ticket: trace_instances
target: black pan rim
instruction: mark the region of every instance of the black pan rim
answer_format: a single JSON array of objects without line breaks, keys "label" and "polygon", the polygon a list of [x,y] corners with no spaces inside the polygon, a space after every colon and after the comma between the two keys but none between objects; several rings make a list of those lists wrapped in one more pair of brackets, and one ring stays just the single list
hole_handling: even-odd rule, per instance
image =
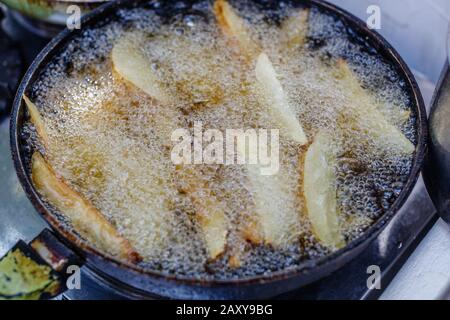
[{"label": "black pan rim", "polygon": [[[428,132],[427,117],[424,102],[417,83],[414,77],[404,61],[394,48],[378,33],[369,29],[365,23],[358,18],[344,10],[323,0],[298,0],[298,2],[312,5],[338,16],[348,23],[355,31],[366,36],[369,42],[376,45],[402,75],[407,82],[417,114],[417,143],[414,159],[409,177],[402,191],[388,211],[384,214],[360,236],[341,249],[326,256],[304,262],[292,269],[279,271],[265,275],[223,280],[217,279],[209,279],[205,280],[188,277],[171,275],[156,271],[143,268],[117,259],[98,250],[85,241],[81,239],[71,230],[59,222],[47,208],[36,191],[26,171],[21,157],[19,135],[19,117],[22,106],[22,96],[25,92],[49,57],[54,55],[60,46],[66,43],[73,36],[83,31],[66,29],[53,38],[34,60],[22,80],[14,100],[10,123],[10,137],[11,151],[15,169],[22,187],[35,208],[51,226],[61,239],[69,243],[79,251],[82,255],[91,254],[121,268],[131,270],[142,275],[193,285],[207,286],[230,285],[242,285],[258,283],[267,283],[310,274],[314,269],[327,266],[337,262],[339,257],[349,255],[355,249],[362,247],[374,239],[395,215],[407,200],[418,180],[427,148]],[[95,9],[82,18],[82,25],[89,25],[96,22],[95,20],[115,11],[118,7],[133,5],[140,2],[139,0],[114,0]]]}]

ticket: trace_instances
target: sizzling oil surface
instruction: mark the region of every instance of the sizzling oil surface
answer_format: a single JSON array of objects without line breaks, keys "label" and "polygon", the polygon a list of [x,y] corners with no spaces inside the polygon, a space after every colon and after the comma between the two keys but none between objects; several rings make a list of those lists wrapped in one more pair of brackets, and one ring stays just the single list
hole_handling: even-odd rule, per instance
[{"label": "sizzling oil surface", "polygon": [[[277,128],[258,101],[258,90],[255,86],[254,64],[246,64],[217,27],[209,2],[199,2],[170,19],[151,9],[124,9],[119,11],[117,19],[103,26],[84,30],[46,69],[33,87],[32,98],[42,113],[51,141],[49,149],[44,151],[49,162],[68,183],[96,206],[132,244],[145,259],[143,264],[147,267],[169,273],[194,277],[234,278],[262,274],[294,267],[304,260],[329,254],[333,249],[322,247],[312,233],[310,223],[304,212],[304,201],[298,194],[302,167],[299,162],[303,151],[294,143],[280,136],[280,171],[276,178],[283,187],[278,197],[272,198],[283,211],[274,213],[290,231],[283,240],[286,244],[276,250],[266,246],[251,245],[240,236],[243,221],[254,219],[254,191],[248,181],[245,166],[202,165],[198,170],[198,176],[227,208],[226,216],[230,226],[226,247],[239,249],[229,250],[214,262],[209,261],[195,215],[195,206],[182,190],[183,186],[170,159],[170,136],[174,128],[192,128],[195,121],[202,121],[204,129]],[[306,42],[299,48],[291,48],[282,42],[280,23],[300,10],[282,2],[277,8],[263,9],[249,2],[232,3],[252,27],[252,36],[272,60],[290,104],[310,141],[321,128],[331,133],[338,161],[335,169],[340,226],[347,242],[356,238],[389,208],[400,192],[410,173],[412,155],[402,155],[389,148],[381,148],[376,140],[352,127],[347,118],[352,96],[336,75],[335,63],[339,57],[348,60],[364,87],[378,103],[381,112],[413,142],[416,136],[414,114],[406,117],[410,102],[402,81],[390,65],[348,33],[342,22],[315,9],[310,10]],[[112,71],[110,55],[114,43],[125,34],[132,41],[139,41],[145,35],[145,44],[141,48],[163,86],[173,98],[169,104],[162,105],[134,87],[117,80]],[[240,268],[231,268],[227,262],[234,251],[244,252]],[[33,147],[41,149],[31,125],[24,128]]]}]

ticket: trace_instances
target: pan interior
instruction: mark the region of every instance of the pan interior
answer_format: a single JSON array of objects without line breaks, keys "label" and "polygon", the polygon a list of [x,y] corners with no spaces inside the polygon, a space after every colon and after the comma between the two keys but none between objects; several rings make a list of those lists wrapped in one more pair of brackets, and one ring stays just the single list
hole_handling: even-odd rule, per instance
[{"label": "pan interior", "polygon": [[[173,128],[164,124],[168,113],[176,127],[192,129],[200,121],[204,129],[271,128],[272,121],[261,109],[253,91],[253,65],[247,66],[217,27],[211,1],[152,2],[138,7],[120,9],[107,21],[88,27],[72,38],[44,69],[28,89],[27,94],[38,107],[46,123],[52,147],[47,150],[42,146],[33,125],[27,121],[21,130],[24,157],[29,161],[33,152],[39,150],[71,187],[93,203],[133,245],[145,259],[139,265],[147,269],[178,276],[207,279],[238,279],[294,269],[304,262],[329,255],[337,249],[326,246],[318,241],[304,212],[305,203],[300,196],[301,158],[297,144],[280,136],[280,171],[285,189],[278,201],[280,223],[286,224],[289,233],[281,246],[255,245],[240,239],[241,221],[251,220],[253,192],[247,184],[245,166],[202,165],[200,182],[205,182],[216,197],[228,205],[227,219],[233,227],[228,233],[228,250],[212,261],[207,254],[196,216],[195,204],[187,197],[178,177],[172,174],[175,166],[170,159],[170,136]],[[357,239],[389,209],[402,191],[411,173],[413,155],[403,155],[379,146],[376,140],[350,126],[346,126],[350,100],[336,75],[335,63],[341,60],[347,61],[363,87],[382,108],[383,115],[413,143],[417,143],[417,118],[406,82],[392,64],[340,19],[315,7],[306,7],[283,2],[229,1],[251,26],[254,39],[259,42],[273,62],[296,116],[301,119],[307,138],[312,141],[317,132],[325,128],[331,135],[337,159],[335,168],[340,227],[346,244]],[[164,87],[177,100],[163,110],[158,102],[128,83],[120,82],[112,70],[111,53],[113,45],[125,36],[133,43],[139,43],[143,52],[152,62],[152,71],[170,84]],[[304,9],[309,9],[308,28],[304,44],[300,48],[280,50],[280,31],[285,20]],[[238,251],[242,261],[238,267],[230,267],[230,260]],[[64,215],[49,205],[49,209],[65,223]],[[164,214],[156,218],[149,208],[161,209]]]}]

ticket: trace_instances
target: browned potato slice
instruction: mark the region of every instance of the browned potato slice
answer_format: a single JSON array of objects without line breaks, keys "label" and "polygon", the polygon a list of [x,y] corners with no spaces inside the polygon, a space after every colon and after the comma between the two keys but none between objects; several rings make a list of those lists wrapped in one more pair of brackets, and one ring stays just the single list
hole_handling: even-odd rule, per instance
[{"label": "browned potato slice", "polygon": [[224,0],[217,0],[214,5],[214,12],[218,23],[223,33],[230,37],[239,48],[242,54],[244,54],[247,60],[251,61],[256,58],[261,51],[259,47],[252,39],[248,30],[249,29],[244,19],[240,18],[230,4]]},{"label": "browned potato slice", "polygon": [[203,234],[210,259],[215,259],[225,251],[227,233],[227,227],[228,223],[224,213],[223,208],[217,207],[217,199],[212,199],[214,198],[207,199],[199,197],[195,197],[191,196],[191,197],[196,208],[199,222],[203,231]]},{"label": "browned potato slice", "polygon": [[261,175],[258,169],[252,168],[248,170],[249,178],[255,194],[254,200],[259,223],[262,229],[263,238],[265,243],[277,247],[283,246],[285,243],[283,239],[289,233],[287,225],[279,218],[278,214],[282,209],[279,204],[274,198],[279,198],[281,192],[282,192],[280,187],[276,180],[271,177]]},{"label": "browned potato slice", "polygon": [[[346,89],[351,93],[350,97],[352,102],[349,106],[351,109],[351,116],[356,126],[361,130],[365,131],[377,140],[377,142],[388,149],[393,148],[399,153],[409,154],[414,152],[415,147],[398,128],[391,124],[379,110],[375,101],[368,92],[362,88],[357,77],[352,71],[345,60],[339,60],[337,64],[338,72],[336,76],[342,82]],[[400,117],[405,117],[410,114],[405,114]]]},{"label": "browned potato slice", "polygon": [[251,217],[251,216],[246,219],[248,220],[242,222],[243,226],[242,228],[242,232],[241,232],[244,239],[254,244],[260,244],[264,241],[263,240],[260,230],[260,226],[258,221],[256,217]]},{"label": "browned potato slice", "polygon": [[[232,39],[249,61],[254,60],[262,50],[258,44],[250,37],[249,27],[245,20],[240,17],[239,16],[231,5],[225,0],[217,0],[214,5],[214,12],[219,26],[223,32],[225,34]],[[284,21],[281,27],[280,43],[280,49],[291,49],[300,47],[305,43],[308,27],[308,23],[309,9],[302,9],[296,14],[291,16]]]},{"label": "browned potato slice", "polygon": [[195,207],[197,220],[201,227],[210,259],[215,259],[225,251],[228,229],[228,222],[225,215],[226,207],[213,195],[205,184],[197,178],[194,172],[188,172],[189,177],[184,176],[185,182],[188,181],[188,187],[184,190],[190,197]]},{"label": "browned potato slice", "polygon": [[297,13],[289,17],[282,23],[281,28],[281,48],[296,49],[301,47],[305,44],[308,29],[308,25],[309,9],[302,9]]},{"label": "browned potato slice", "polygon": [[178,169],[179,173],[178,177],[182,179],[183,190],[190,198],[196,209],[196,218],[203,232],[205,242],[210,259],[215,259],[225,251],[228,231],[228,222],[226,216],[226,206],[216,198],[205,181],[200,178],[201,173],[190,167],[183,166]]},{"label": "browned potato slice", "polygon": [[[214,7],[217,20],[224,33],[236,40],[241,52],[245,54],[249,61],[257,59],[256,69],[255,70],[257,79],[262,89],[258,95],[263,105],[266,105],[272,117],[286,136],[301,145],[308,143],[300,123],[296,118],[288,104],[285,93],[283,89],[271,62],[266,54],[261,52],[261,48],[250,38],[245,21],[238,16],[226,0],[216,0]],[[285,26],[286,30],[286,41],[292,44],[301,41],[301,32],[297,31],[292,25],[294,21],[288,21],[289,25]],[[300,15],[303,19],[307,19],[304,15]]]},{"label": "browned potato slice", "polygon": [[[262,233],[261,227],[257,219],[259,217],[251,216],[246,216],[246,218],[241,217],[241,221],[239,221],[239,235],[241,239],[255,245],[260,245],[264,243],[264,240],[261,233]],[[230,257],[228,261],[229,265],[233,268],[239,268],[250,253],[244,242],[241,242],[234,245],[230,250]]]},{"label": "browned potato slice", "polygon": [[307,139],[304,133],[302,126],[288,103],[286,95],[279,80],[275,70],[271,62],[266,54],[263,53],[258,56],[255,72],[256,72],[256,77],[262,89],[260,94],[261,104],[266,106],[272,118],[279,127],[281,133],[291,140],[301,145],[307,144]]},{"label": "browned potato slice", "polygon": [[[225,249],[228,230],[227,222],[223,206],[212,194],[206,195],[200,195],[197,188],[202,188],[201,181],[197,178],[196,173],[188,171],[184,172],[180,169],[180,178],[185,179],[187,184],[185,192],[189,195],[197,210],[196,217],[202,229],[205,242],[210,258],[214,259],[222,253]],[[148,60],[139,52],[139,48],[133,43],[122,37],[115,45],[113,49],[112,58],[115,69],[121,76],[146,93],[151,97],[163,105],[170,103],[169,95],[159,84],[159,80],[151,71]],[[175,129],[174,117],[170,117],[172,110],[167,110],[161,118],[158,125]],[[136,38],[134,35],[129,38]],[[208,190],[205,186],[204,190]]]},{"label": "browned potato slice", "polygon": [[327,247],[339,248],[345,245],[339,225],[338,215],[339,215],[336,196],[335,160],[331,146],[332,142],[326,133],[319,132],[315,137],[314,141],[309,147],[304,157],[303,178],[303,194],[306,204],[307,213],[314,233],[320,242]]},{"label": "browned potato slice", "polygon": [[71,188],[60,178],[56,174],[39,152],[35,152],[32,157],[32,178],[34,185],[39,193],[48,201],[65,215],[69,218],[75,229],[78,231],[90,241],[111,254],[120,258],[134,263],[139,262],[141,258],[131,245],[128,240],[121,236],[118,232],[94,206]]},{"label": "browned potato slice", "polygon": [[[259,229],[252,232],[256,242],[261,236],[264,243],[272,246],[276,248],[285,246],[292,240],[296,238],[299,228],[298,212],[294,210],[287,210],[284,203],[295,200],[289,198],[287,187],[286,177],[283,172],[279,172],[273,175],[262,175],[260,169],[260,165],[246,165],[247,175],[253,194],[253,198],[257,223],[252,225]],[[247,154],[247,150],[244,150],[243,146],[238,144],[239,152],[243,155]]]},{"label": "browned potato slice", "polygon": [[37,108],[34,103],[30,101],[28,97],[25,95],[23,95],[23,100],[24,100],[28,110],[29,116],[30,114],[30,119],[35,128],[38,135],[44,147],[47,149],[49,144],[49,140],[46,129],[45,124]]},{"label": "browned potato slice", "polygon": [[[263,105],[267,106],[267,110],[286,136],[301,145],[306,144],[307,140],[300,123],[288,104],[284,91],[278,79],[272,64],[266,54],[262,53],[259,45],[252,40],[246,23],[225,0],[216,0],[214,7],[214,11],[220,28],[228,37],[232,38],[249,63],[257,58],[256,73],[257,79],[262,90],[257,93]],[[269,201],[274,197],[281,196],[282,188],[277,177],[261,176],[258,166],[248,166],[248,176],[255,192],[255,208],[258,222],[250,222],[248,227],[244,230],[244,237],[254,243],[260,243],[262,237],[264,242],[277,247],[283,245],[291,232],[286,224],[281,221],[277,215],[281,210],[276,201]],[[293,30],[288,30],[290,34],[286,35],[286,41],[294,45],[302,40],[300,34]],[[286,29],[292,28],[293,21],[289,21],[291,25],[285,25]],[[239,151],[245,153],[244,149]]]},{"label": "browned potato slice", "polygon": [[113,65],[114,71],[124,79],[143,91],[155,99],[165,104],[170,103],[170,95],[167,94],[158,78],[154,74],[150,61],[144,54],[139,47],[142,43],[139,36],[135,34],[131,35],[126,34],[120,38],[115,44],[113,48],[111,57]]}]

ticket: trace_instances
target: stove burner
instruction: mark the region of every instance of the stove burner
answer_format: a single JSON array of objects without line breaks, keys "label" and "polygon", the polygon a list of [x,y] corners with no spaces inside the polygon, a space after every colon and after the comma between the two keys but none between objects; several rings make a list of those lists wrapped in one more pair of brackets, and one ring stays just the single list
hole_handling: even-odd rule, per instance
[{"label": "stove burner", "polygon": [[[22,55],[18,45],[7,35],[3,29],[0,29],[0,106],[0,118],[8,114],[10,110],[15,91],[16,90],[23,72],[24,66]],[[3,20],[4,16],[3,11],[0,11],[0,19]]]}]

